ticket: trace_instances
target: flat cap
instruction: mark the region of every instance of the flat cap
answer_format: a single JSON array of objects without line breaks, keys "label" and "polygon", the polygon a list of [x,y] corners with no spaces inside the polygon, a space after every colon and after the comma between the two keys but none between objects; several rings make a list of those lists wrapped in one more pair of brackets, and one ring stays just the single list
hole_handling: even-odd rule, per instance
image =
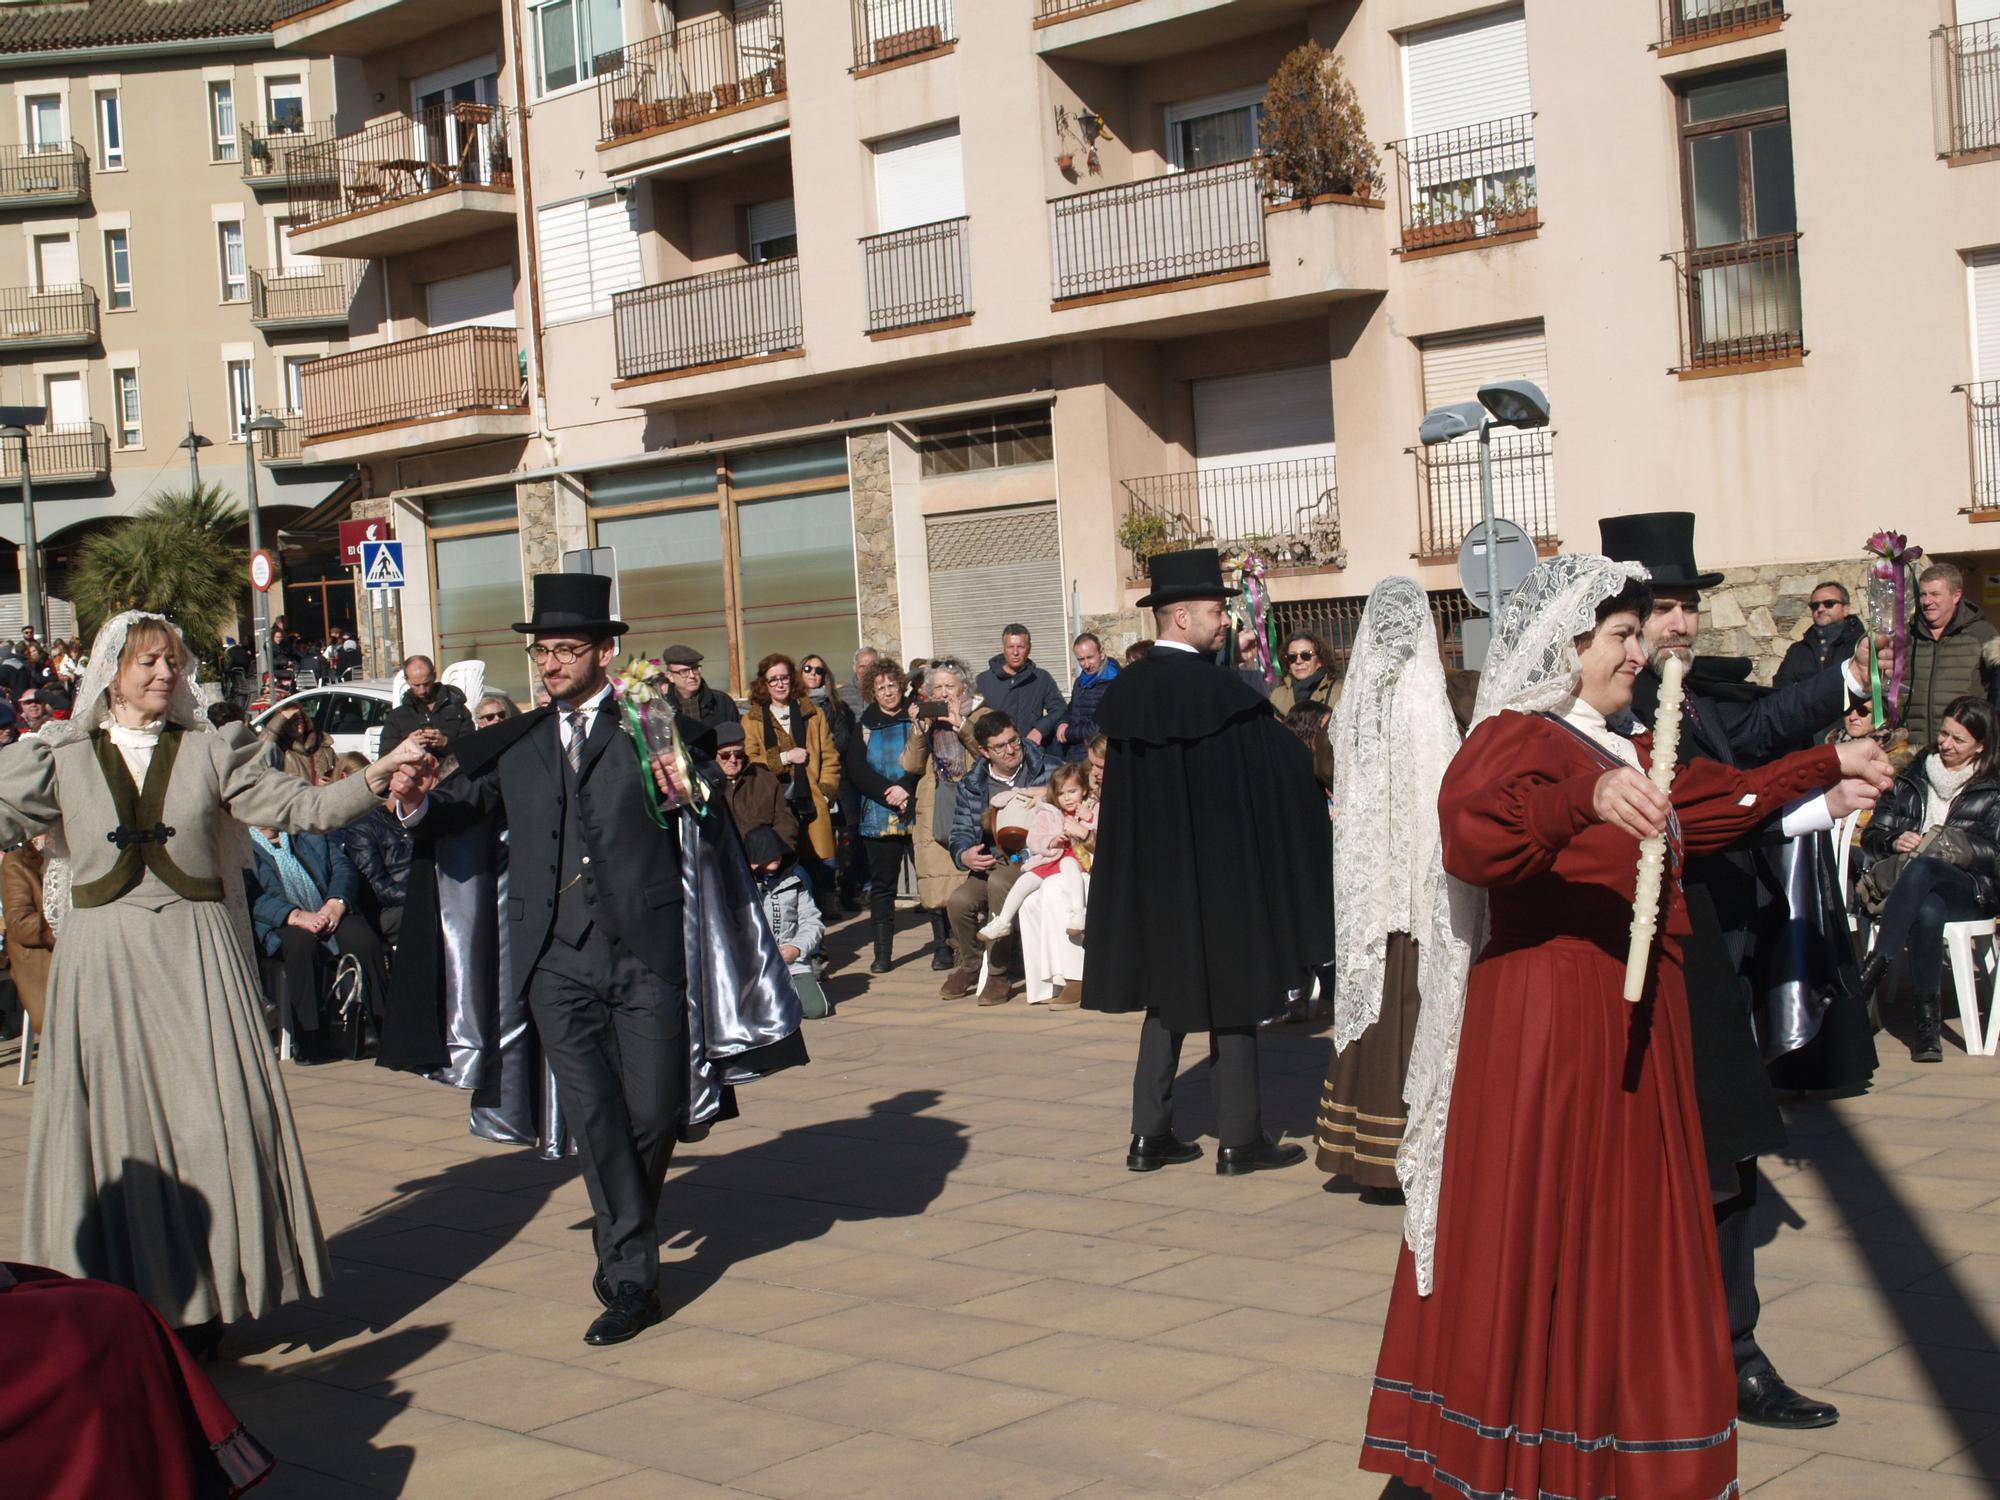
[{"label": "flat cap", "polygon": [[661,658],[663,665],[674,666],[698,666],[704,661],[703,655],[692,647],[682,644],[674,644],[667,648]]}]

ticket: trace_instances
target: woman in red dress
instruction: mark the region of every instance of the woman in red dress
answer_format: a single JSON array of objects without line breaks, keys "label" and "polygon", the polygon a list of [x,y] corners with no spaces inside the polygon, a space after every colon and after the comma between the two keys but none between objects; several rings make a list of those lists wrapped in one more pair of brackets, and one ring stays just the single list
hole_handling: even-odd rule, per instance
[{"label": "woman in red dress", "polygon": [[[1676,872],[1682,855],[1727,845],[1802,795],[1842,782],[1841,795],[1863,802],[1888,773],[1874,747],[1820,747],[1746,774],[1704,759],[1681,767],[1668,800],[1644,778],[1647,740],[1615,732],[1645,657],[1640,622],[1650,603],[1642,569],[1591,556],[1548,560],[1502,608],[1481,687],[1477,726],[1447,773],[1439,804],[1445,867],[1458,882],[1487,892],[1491,930],[1460,1005],[1424,1003],[1408,1087],[1412,1126],[1399,1163],[1410,1205],[1360,1465],[1443,1496],[1716,1500],[1736,1494],[1735,1385],[1692,1074],[1679,944],[1688,929]],[[1666,830],[1670,873],[1646,994],[1636,1006],[1621,998],[1640,838]]]}]

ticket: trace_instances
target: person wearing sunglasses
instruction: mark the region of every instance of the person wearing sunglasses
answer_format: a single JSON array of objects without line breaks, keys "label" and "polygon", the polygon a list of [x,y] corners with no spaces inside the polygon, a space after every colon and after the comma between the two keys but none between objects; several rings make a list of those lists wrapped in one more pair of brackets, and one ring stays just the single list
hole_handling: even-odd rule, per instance
[{"label": "person wearing sunglasses", "polygon": [[473,707],[473,722],[476,728],[487,728],[519,715],[519,709],[511,697],[503,691],[495,689],[484,692]]},{"label": "person wearing sunglasses", "polygon": [[1339,701],[1339,687],[1330,674],[1328,653],[1320,640],[1310,633],[1296,633],[1285,641],[1279,656],[1280,680],[1270,694],[1270,701],[1281,720],[1301,703],[1314,702],[1326,705],[1329,710]]},{"label": "person wearing sunglasses", "polygon": [[[1849,592],[1841,582],[1829,580],[1814,586],[1808,599],[1806,628],[1801,638],[1789,647],[1774,677],[1774,687],[1780,688],[1811,678],[1829,666],[1848,660],[1864,634],[1862,622],[1851,613]],[[1832,724],[1823,727],[1819,739],[1839,725]]]}]

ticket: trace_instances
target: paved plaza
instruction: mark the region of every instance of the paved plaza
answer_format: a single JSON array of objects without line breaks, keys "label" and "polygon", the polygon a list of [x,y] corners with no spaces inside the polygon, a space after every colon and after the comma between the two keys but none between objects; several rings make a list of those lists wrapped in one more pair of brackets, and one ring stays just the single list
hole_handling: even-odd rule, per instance
[{"label": "paved plaza", "polygon": [[[1124,1170],[1134,1020],[937,1000],[927,959],[911,958],[884,980],[836,979],[837,1017],[807,1024],[813,1064],[742,1092],[743,1118],[677,1155],[662,1218],[669,1323],[618,1349],[589,1351],[579,1337],[593,1314],[586,1192],[576,1171],[468,1138],[463,1094],[358,1063],[285,1071],[336,1270],[329,1297],[232,1333],[217,1382],[284,1464],[262,1494],[296,1500],[382,1496],[621,1500],[889,1500],[893,1497],[1274,1500],[1383,1495],[1354,1465],[1398,1241],[1400,1212],[1333,1191],[1313,1168],[1219,1180],[1208,1162],[1138,1176]],[[1742,1485],[1767,1500],[1968,1500],[2000,1492],[2000,1069],[1949,1044],[1944,1067],[1919,1068],[1886,1036],[1884,1066],[1868,1096],[1792,1109],[1795,1160],[1767,1163],[1764,1342],[1790,1380],[1841,1404],[1837,1428],[1791,1435],[1752,1430],[1741,1445]],[[1266,1044],[1267,1125],[1309,1138],[1329,1041],[1286,1027]],[[17,1248],[31,1091],[13,1089],[11,1065],[0,1085],[0,1247]],[[1205,1131],[1209,1108],[1197,1044],[1189,1047],[1183,1128]],[[851,921],[830,942],[851,956],[863,929]]]}]

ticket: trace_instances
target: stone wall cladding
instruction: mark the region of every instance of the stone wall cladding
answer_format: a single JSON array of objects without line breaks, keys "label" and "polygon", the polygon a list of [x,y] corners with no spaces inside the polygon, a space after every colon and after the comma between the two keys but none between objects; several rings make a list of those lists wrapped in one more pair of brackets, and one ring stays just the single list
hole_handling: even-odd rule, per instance
[{"label": "stone wall cladding", "polygon": [[561,564],[561,549],[557,526],[556,490],[553,483],[544,481],[517,485],[516,490],[523,563],[524,608],[529,604],[529,579],[538,574],[558,571]]},{"label": "stone wall cladding", "polygon": [[1844,583],[1857,606],[1862,600],[1865,562],[1853,558],[1822,562],[1794,562],[1725,569],[1723,583],[1703,595],[1703,629],[1696,646],[1702,655],[1752,658],[1754,681],[1768,685],[1789,646],[1800,638],[1811,619],[1808,603],[1812,590],[1824,580]]},{"label": "stone wall cladding", "polygon": [[884,429],[855,433],[849,439],[849,479],[854,529],[861,641],[900,660],[903,654],[900,610],[898,596],[893,482],[891,477],[889,435]]}]

